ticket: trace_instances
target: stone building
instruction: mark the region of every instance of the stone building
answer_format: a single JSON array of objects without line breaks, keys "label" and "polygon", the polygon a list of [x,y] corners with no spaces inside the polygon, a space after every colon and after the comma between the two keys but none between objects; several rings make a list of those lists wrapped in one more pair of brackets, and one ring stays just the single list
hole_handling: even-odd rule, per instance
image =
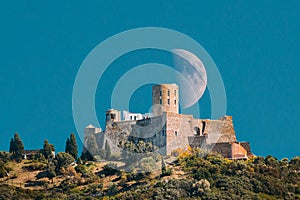
[{"label": "stone building", "polygon": [[84,144],[91,153],[95,155],[97,150],[104,148],[105,142],[108,142],[113,152],[121,151],[120,144],[130,140],[137,142],[141,140],[151,143],[158,147],[158,152],[163,155],[170,155],[175,150],[179,148],[185,149],[189,146],[202,148],[211,151],[217,152],[230,159],[246,159],[252,155],[249,142],[237,142],[232,120],[232,116],[225,116],[218,120],[202,119],[196,119],[191,115],[179,114],[178,109],[179,89],[176,84],[161,84],[159,85],[154,85],[152,89],[152,103],[153,113],[147,114],[133,113],[111,109],[106,112],[106,126],[104,131],[91,125],[85,127],[85,138]]}]

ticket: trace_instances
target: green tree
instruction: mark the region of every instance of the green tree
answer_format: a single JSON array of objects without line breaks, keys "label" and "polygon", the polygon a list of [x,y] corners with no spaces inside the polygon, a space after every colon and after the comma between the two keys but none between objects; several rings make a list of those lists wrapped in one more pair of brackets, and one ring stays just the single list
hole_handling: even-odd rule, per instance
[{"label": "green tree", "polygon": [[9,150],[10,153],[13,153],[15,151],[14,140],[15,139],[11,138]]},{"label": "green tree", "polygon": [[18,134],[19,133],[15,133],[14,138],[11,138],[10,145],[10,153],[12,153],[12,159],[18,161],[19,163],[22,159],[22,156],[24,152],[24,147],[23,143],[20,138]]},{"label": "green tree", "polygon": [[50,160],[48,161],[46,170],[47,176],[52,182],[53,184],[53,179],[56,175],[56,170],[55,172],[56,167],[55,164],[52,159],[48,159]]},{"label": "green tree", "polygon": [[53,157],[53,153],[51,153],[55,151],[54,146],[55,145],[49,144],[48,140],[45,140],[44,143],[42,152],[45,158],[48,159]]},{"label": "green tree", "polygon": [[67,138],[65,150],[66,153],[68,153],[73,156],[73,157],[76,161],[78,154],[78,148],[76,140],[74,133],[71,133],[70,138]]},{"label": "green tree", "polygon": [[105,146],[105,157],[106,159],[110,159],[111,155],[111,151],[110,146],[107,141],[106,139]]},{"label": "green tree", "polygon": [[68,153],[65,153],[61,152],[57,154],[55,158],[56,169],[56,173],[58,174],[62,174],[62,171],[66,169],[69,165],[75,161],[73,157],[73,156]]},{"label": "green tree", "polygon": [[83,150],[80,158],[82,159],[80,160],[87,161],[94,161],[94,158],[92,154],[84,147],[83,146]]},{"label": "green tree", "polygon": [[161,171],[162,169],[162,174],[165,174],[166,172],[166,165],[164,160],[162,156],[161,162],[162,166]]},{"label": "green tree", "polygon": [[112,183],[114,184],[109,185],[108,190],[107,191],[108,195],[113,195],[117,193],[118,192],[118,188],[116,184]]}]

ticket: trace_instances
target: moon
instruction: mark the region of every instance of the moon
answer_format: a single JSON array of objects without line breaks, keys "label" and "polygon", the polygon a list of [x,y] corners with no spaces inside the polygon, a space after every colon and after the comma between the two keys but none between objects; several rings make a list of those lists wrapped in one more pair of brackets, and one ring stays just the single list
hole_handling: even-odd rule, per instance
[{"label": "moon", "polygon": [[176,70],[182,74],[185,79],[178,77],[180,85],[180,103],[183,108],[187,108],[197,103],[204,93],[207,85],[207,76],[205,68],[201,60],[197,56],[190,52],[183,49],[174,49],[171,51],[175,54],[174,57],[174,65]]}]

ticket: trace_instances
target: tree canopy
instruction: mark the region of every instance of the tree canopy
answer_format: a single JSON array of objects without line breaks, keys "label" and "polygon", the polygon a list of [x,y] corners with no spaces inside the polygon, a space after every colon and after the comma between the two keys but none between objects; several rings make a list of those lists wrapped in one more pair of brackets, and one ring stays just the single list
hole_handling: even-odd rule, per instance
[{"label": "tree canopy", "polygon": [[65,152],[70,154],[75,159],[77,159],[78,155],[78,148],[75,135],[76,134],[72,133],[70,134],[70,138],[67,138],[65,149]]},{"label": "tree canopy", "polygon": [[42,152],[46,159],[52,158],[53,157],[53,153],[51,153],[55,151],[54,146],[53,144],[49,144],[48,140],[46,140],[45,139],[43,148]]},{"label": "tree canopy", "polygon": [[18,161],[18,162],[22,160],[22,156],[24,152],[24,147],[23,143],[20,138],[18,134],[19,133],[15,133],[14,138],[11,138],[10,144],[10,148],[9,149],[11,154],[12,152],[12,159]]}]

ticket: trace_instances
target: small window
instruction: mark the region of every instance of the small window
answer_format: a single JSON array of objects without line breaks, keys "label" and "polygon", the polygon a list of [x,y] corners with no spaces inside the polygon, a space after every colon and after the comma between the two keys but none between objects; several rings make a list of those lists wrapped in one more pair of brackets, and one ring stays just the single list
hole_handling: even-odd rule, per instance
[{"label": "small window", "polygon": [[170,96],[170,90],[168,90],[168,96]]},{"label": "small window", "polygon": [[162,130],[162,136],[166,135],[165,134],[165,130]]},{"label": "small window", "polygon": [[174,90],[174,94],[176,97],[176,90]]},{"label": "small window", "polygon": [[202,135],[204,135],[205,128],[206,126],[206,122],[204,121],[202,121]]},{"label": "small window", "polygon": [[178,136],[178,132],[176,130],[175,132],[175,136]]},{"label": "small window", "polygon": [[168,99],[168,103],[170,106],[170,99]]},{"label": "small window", "polygon": [[116,117],[116,115],[115,114],[111,114],[111,118],[113,121]]},{"label": "small window", "polygon": [[200,128],[198,127],[194,127],[194,134],[198,136],[200,136]]},{"label": "small window", "polygon": [[160,96],[162,96],[162,90],[160,90]]},{"label": "small window", "polygon": [[175,98],[174,103],[176,106],[176,100]]},{"label": "small window", "polygon": [[162,99],[160,99],[160,104],[162,104]]},{"label": "small window", "polygon": [[130,116],[130,120],[132,120],[132,116]]},{"label": "small window", "polygon": [[138,117],[134,116],[134,120],[138,119],[136,118]]}]

